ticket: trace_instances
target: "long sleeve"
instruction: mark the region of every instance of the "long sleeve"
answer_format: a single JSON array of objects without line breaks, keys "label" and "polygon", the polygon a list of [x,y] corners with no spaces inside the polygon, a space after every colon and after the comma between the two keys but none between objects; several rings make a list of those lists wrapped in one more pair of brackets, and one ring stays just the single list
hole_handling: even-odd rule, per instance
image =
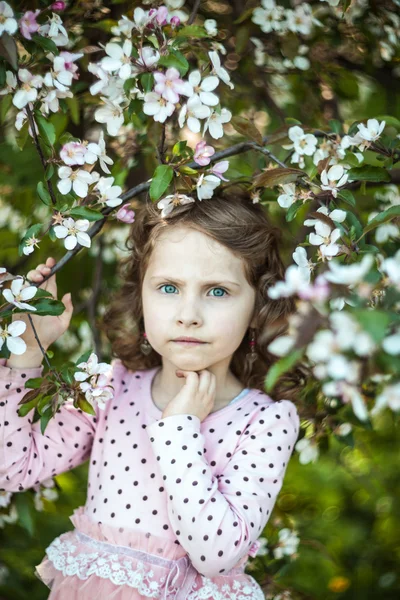
[{"label": "long sleeve", "polygon": [[168,496],[168,514],[178,540],[189,556],[195,568],[203,575],[211,577],[227,572],[243,557],[262,532],[270,516],[281,488],[288,463],[298,436],[300,423],[296,407],[290,400],[283,400],[268,405],[257,412],[239,438],[236,447],[220,477],[213,477],[211,468],[204,455],[205,439],[200,429],[200,420],[194,415],[177,415],[164,418],[147,427],[147,431],[159,464]]},{"label": "long sleeve", "polygon": [[5,358],[0,363],[0,491],[16,492],[23,491],[48,478],[71,469],[84,462],[90,455],[99,410],[96,406],[96,416],[92,416],[74,407],[72,402],[65,403],[58,410],[54,418],[50,420],[44,433],[40,429],[40,421],[32,424],[33,411],[22,417],[18,415],[18,403],[28,390],[24,386],[28,379],[42,376],[43,366],[36,368],[10,368],[5,366]]}]

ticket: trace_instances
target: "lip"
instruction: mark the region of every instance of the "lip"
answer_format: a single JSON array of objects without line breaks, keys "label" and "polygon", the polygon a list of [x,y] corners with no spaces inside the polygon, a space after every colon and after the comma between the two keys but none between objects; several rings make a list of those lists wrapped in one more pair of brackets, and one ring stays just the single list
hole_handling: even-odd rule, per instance
[{"label": "lip", "polygon": [[172,341],[178,342],[193,343],[206,343],[198,339],[190,337],[186,337],[185,336],[176,339]]}]

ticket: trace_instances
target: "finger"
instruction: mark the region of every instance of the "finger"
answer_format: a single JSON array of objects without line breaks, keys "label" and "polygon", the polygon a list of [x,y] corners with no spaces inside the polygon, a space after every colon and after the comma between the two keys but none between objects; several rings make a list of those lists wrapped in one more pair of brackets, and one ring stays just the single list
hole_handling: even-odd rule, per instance
[{"label": "finger", "polygon": [[56,276],[54,273],[43,285],[43,289],[50,292],[55,300],[56,298],[57,300],[57,289]]},{"label": "finger", "polygon": [[201,370],[199,374],[199,393],[206,395],[208,394],[208,390],[209,388],[211,375],[210,371],[206,370]]}]

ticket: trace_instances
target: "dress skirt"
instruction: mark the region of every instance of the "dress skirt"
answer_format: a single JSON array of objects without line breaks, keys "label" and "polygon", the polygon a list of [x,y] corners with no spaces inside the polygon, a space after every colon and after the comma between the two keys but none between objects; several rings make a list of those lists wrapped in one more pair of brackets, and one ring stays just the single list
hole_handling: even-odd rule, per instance
[{"label": "dress skirt", "polygon": [[46,555],[35,569],[36,576],[51,590],[47,600],[134,600],[145,598],[158,598],[162,600],[243,600],[265,600],[265,596],[257,582],[244,572],[247,555],[228,573],[210,578],[202,575],[195,569],[183,548],[172,540],[128,528],[117,527],[92,521],[85,512],[85,507],[81,506],[69,517],[76,529],[60,535],[46,548]]}]

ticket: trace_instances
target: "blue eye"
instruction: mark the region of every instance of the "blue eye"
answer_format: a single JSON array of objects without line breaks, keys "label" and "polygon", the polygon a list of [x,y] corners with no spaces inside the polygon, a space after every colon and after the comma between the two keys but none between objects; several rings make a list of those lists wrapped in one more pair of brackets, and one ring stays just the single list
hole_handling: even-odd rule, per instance
[{"label": "blue eye", "polygon": [[[212,290],[222,290],[225,294],[223,295],[219,295],[213,297],[224,297],[225,295],[229,295],[229,293],[224,288],[220,287],[214,287],[216,288],[212,288]],[[175,288],[177,287],[172,284],[164,284],[156,289],[160,290],[164,287],[168,288]],[[167,291],[166,295],[169,295]]]}]

